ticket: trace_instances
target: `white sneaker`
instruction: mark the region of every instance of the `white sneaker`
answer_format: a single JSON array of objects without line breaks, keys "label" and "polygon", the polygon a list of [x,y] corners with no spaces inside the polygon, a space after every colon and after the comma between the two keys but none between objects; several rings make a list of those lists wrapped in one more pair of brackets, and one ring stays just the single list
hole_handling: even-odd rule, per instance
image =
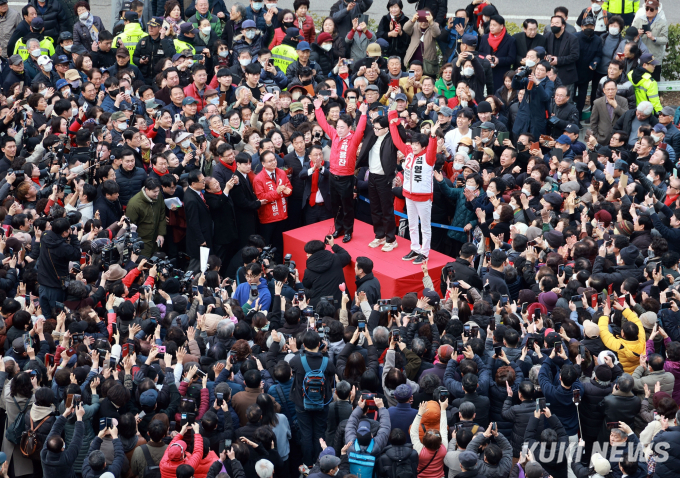
[{"label": "white sneaker", "polygon": [[397,248],[398,244],[399,243],[395,240],[394,242],[389,243],[385,243],[381,250],[384,252],[389,252]]},{"label": "white sneaker", "polygon": [[376,248],[386,243],[386,238],[378,239],[377,238],[370,242],[368,246],[372,248]]}]

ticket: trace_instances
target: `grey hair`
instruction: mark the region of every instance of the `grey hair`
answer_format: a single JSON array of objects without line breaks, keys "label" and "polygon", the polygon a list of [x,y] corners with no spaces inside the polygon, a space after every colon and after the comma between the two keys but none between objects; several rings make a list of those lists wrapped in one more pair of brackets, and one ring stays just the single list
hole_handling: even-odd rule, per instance
[{"label": "grey hair", "polygon": [[218,339],[225,340],[229,339],[233,334],[235,327],[233,322],[229,319],[223,319],[217,324],[216,333]]},{"label": "grey hair", "polygon": [[459,413],[460,413],[462,417],[473,417],[476,412],[476,408],[473,402],[462,402],[459,407]]},{"label": "grey hair", "polygon": [[234,6],[241,16],[243,18],[245,18],[246,12],[246,7],[241,3],[236,3],[232,6]]},{"label": "grey hair", "polygon": [[387,344],[389,341],[389,331],[386,327],[378,326],[373,330],[373,334],[372,338],[376,345],[381,344]]},{"label": "grey hair", "polygon": [[260,460],[255,463],[255,468],[257,475],[261,478],[272,478],[274,471],[274,466],[270,461],[263,459]]},{"label": "grey hair", "polygon": [[40,47],[40,43],[36,38],[32,38],[28,40],[26,46],[27,50],[31,50],[31,44],[35,43],[39,47]]},{"label": "grey hair", "polygon": [[534,385],[535,390],[541,391],[540,385],[538,381],[538,375],[541,368],[541,365],[534,365],[530,370],[529,375],[529,379]]},{"label": "grey hair", "polygon": [[426,374],[422,375],[419,381],[419,384],[421,391],[427,394],[432,394],[441,384],[441,380],[437,375],[433,374]]},{"label": "grey hair", "polygon": [[632,391],[634,386],[634,379],[630,374],[624,373],[618,380],[618,387],[622,392],[627,393]]},{"label": "grey hair", "polygon": [[468,156],[462,153],[457,152],[457,153],[454,154],[454,160],[458,159],[459,155],[461,160],[462,158],[465,162],[466,161],[468,160]]},{"label": "grey hair", "polygon": [[419,338],[414,338],[412,341],[411,345],[411,349],[416,355],[421,356],[425,353],[426,347],[425,341]]},{"label": "grey hair", "polygon": [[96,471],[103,470],[106,464],[106,459],[104,453],[99,450],[94,450],[89,454],[88,459],[89,464],[92,468],[92,469]]},{"label": "grey hair", "polygon": [[649,116],[653,113],[654,109],[654,108],[651,102],[647,101],[643,101],[639,103],[636,110],[647,116]]},{"label": "grey hair", "polygon": [[611,433],[614,433],[619,439],[623,441],[627,440],[627,434],[622,430],[618,428],[613,428],[612,430],[611,428]]},{"label": "grey hair", "polygon": [[368,86],[368,80],[364,77],[357,77],[354,81],[354,86],[357,87],[357,82],[360,81],[365,83],[365,86]]}]

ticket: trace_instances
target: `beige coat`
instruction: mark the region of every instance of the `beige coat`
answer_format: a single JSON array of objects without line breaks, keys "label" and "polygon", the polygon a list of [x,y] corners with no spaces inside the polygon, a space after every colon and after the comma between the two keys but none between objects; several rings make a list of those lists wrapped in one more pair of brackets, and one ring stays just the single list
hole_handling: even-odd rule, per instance
[{"label": "beige coat", "polygon": [[[439,26],[435,21],[424,33],[423,44],[423,59],[431,61],[437,61],[436,39],[441,33]],[[420,39],[423,34],[420,27],[420,23],[413,24],[412,19],[404,23],[403,32],[411,36],[411,41],[406,53],[405,59],[405,63],[409,64],[411,59],[421,42]]]},{"label": "beige coat", "polygon": [[646,34],[642,33],[642,27],[649,24],[643,9],[637,13],[632,25],[640,30],[642,43],[646,46],[655,59],[662,61],[666,54],[666,47],[669,41],[668,37],[669,31],[668,24],[664,11],[660,10],[650,28],[650,32],[656,41],[652,41]]},{"label": "beige coat", "polygon": [[614,111],[613,119],[610,119],[607,107],[606,97],[599,98],[594,101],[591,118],[591,127],[596,138],[599,144],[604,145],[608,145],[613,130],[613,126],[619,118],[623,116],[628,109],[628,103],[625,98],[617,95],[615,98],[618,106]]},{"label": "beige coat", "polygon": [[[6,381],[3,388],[0,404],[6,411],[7,419],[3,432],[2,450],[7,454],[9,460],[13,463],[15,475],[18,476],[29,475],[33,473],[33,464],[31,460],[24,457],[18,447],[6,439],[5,434],[8,425],[15,421],[20,412],[10,394],[10,387],[11,381]],[[30,413],[32,404],[35,401],[33,395],[30,399],[17,395],[15,398],[22,411],[26,403],[30,403],[26,413]]]}]

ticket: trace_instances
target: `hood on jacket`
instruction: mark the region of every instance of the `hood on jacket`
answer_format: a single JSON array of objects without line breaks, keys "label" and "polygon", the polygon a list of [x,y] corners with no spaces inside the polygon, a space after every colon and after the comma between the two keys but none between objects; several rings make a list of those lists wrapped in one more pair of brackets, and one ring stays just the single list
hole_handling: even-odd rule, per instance
[{"label": "hood on jacket", "polygon": [[40,421],[53,413],[55,407],[51,406],[47,407],[34,404],[30,411],[30,418],[34,421],[34,426],[37,425],[36,421]]},{"label": "hood on jacket", "polygon": [[334,254],[329,250],[323,250],[313,254],[307,259],[306,268],[312,271],[317,273],[322,274],[326,272],[331,268],[333,264]]}]

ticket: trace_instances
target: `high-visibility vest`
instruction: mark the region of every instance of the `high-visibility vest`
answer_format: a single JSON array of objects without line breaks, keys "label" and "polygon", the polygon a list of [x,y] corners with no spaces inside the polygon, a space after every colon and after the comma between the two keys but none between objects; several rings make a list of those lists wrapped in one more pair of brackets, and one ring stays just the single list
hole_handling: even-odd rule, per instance
[{"label": "high-visibility vest", "polygon": [[189,43],[177,39],[173,39],[173,43],[176,51],[176,53],[180,53],[185,50],[191,50],[194,55],[196,54],[196,50],[195,50],[194,46]]},{"label": "high-visibility vest", "polygon": [[605,1],[602,7],[606,12],[616,15],[619,14],[624,14],[635,13],[639,8],[639,0],[605,0]]},{"label": "high-visibility vest", "polygon": [[272,59],[275,66],[277,67],[285,74],[288,67],[293,62],[298,60],[298,55],[295,48],[284,44],[280,44],[271,50],[272,52]]},{"label": "high-visibility vest", "polygon": [[635,96],[637,105],[644,101],[649,101],[653,105],[655,113],[660,112],[663,108],[660,102],[658,88],[658,83],[654,80],[649,72],[643,74],[639,83],[635,84],[632,78],[633,72],[632,70],[627,76],[629,80],[634,87]]},{"label": "high-visibility vest", "polygon": [[[41,51],[41,55],[46,55],[51,57],[55,52],[53,41],[50,37],[45,37],[40,43]],[[25,62],[29,58],[30,54],[24,41],[22,37],[15,45],[14,54],[19,54]]]},{"label": "high-visibility vest", "polygon": [[118,48],[118,40],[121,39],[124,46],[129,52],[130,56],[130,63],[134,65],[132,59],[139,41],[142,37],[147,36],[147,33],[143,31],[140,24],[136,22],[126,24],[123,31],[113,39],[112,46],[114,49]]}]

